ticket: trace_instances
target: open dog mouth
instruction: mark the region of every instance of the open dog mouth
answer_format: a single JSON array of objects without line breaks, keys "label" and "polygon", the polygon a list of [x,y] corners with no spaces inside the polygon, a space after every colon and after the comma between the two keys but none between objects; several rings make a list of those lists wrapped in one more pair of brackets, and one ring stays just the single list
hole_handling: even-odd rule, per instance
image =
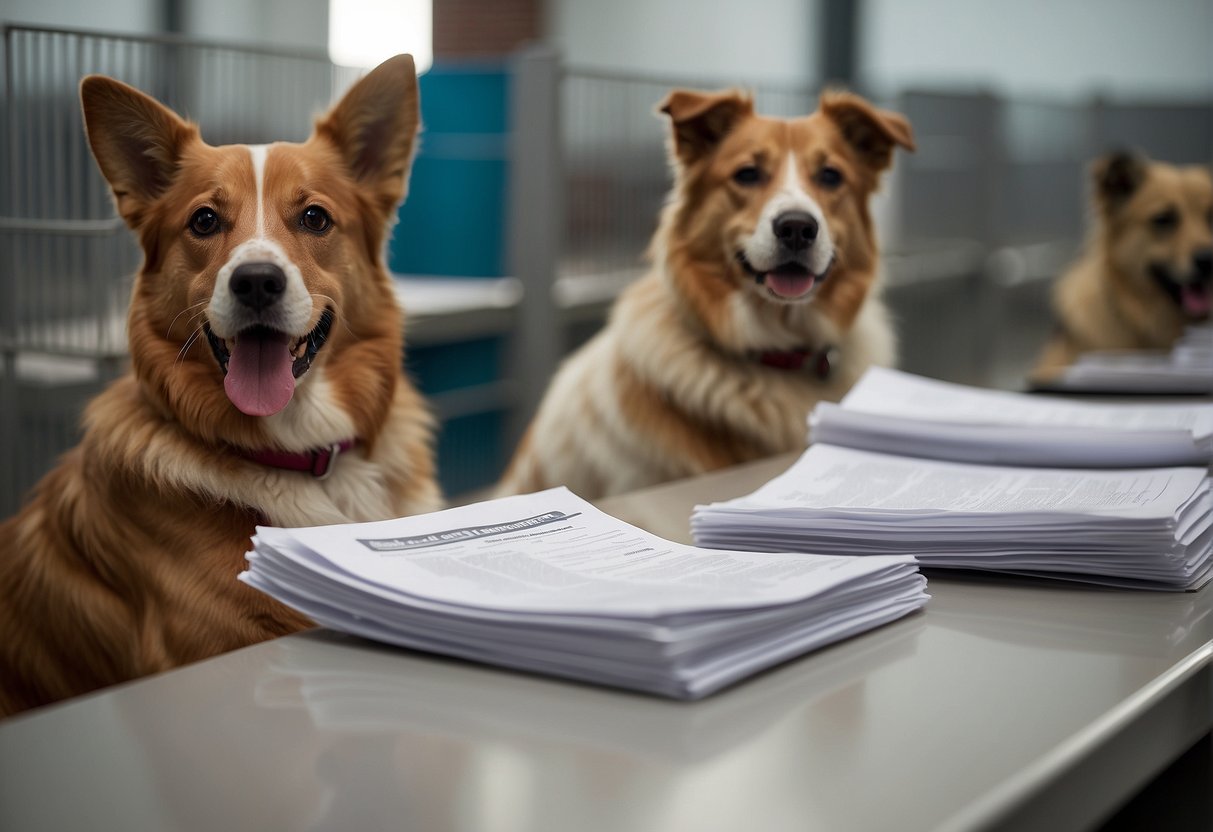
[{"label": "open dog mouth", "polygon": [[1183,282],[1176,280],[1166,267],[1155,264],[1150,267],[1151,276],[1179,307],[1189,320],[1199,322],[1208,319],[1213,313],[1213,281],[1196,279]]},{"label": "open dog mouth", "polygon": [[833,259],[820,274],[815,274],[803,263],[796,261],[788,261],[780,264],[768,271],[760,271],[751,264],[743,251],[737,253],[737,259],[747,273],[752,276],[759,285],[765,286],[768,291],[777,298],[785,300],[796,300],[804,297],[819,283],[825,280],[833,264]]},{"label": "open dog mouth", "polygon": [[296,380],[307,372],[317,354],[327,341],[334,319],[334,313],[327,308],[322,312],[315,328],[301,338],[295,338],[279,331],[259,325],[247,328],[228,340],[216,336],[207,323],[204,329],[213,354],[224,375],[224,385],[227,396],[241,412],[255,416],[269,416],[284,409],[293,395]]},{"label": "open dog mouth", "polygon": [[1185,313],[1189,318],[1195,321],[1202,321],[1208,319],[1213,311],[1213,284],[1192,282],[1180,286],[1180,301]]}]

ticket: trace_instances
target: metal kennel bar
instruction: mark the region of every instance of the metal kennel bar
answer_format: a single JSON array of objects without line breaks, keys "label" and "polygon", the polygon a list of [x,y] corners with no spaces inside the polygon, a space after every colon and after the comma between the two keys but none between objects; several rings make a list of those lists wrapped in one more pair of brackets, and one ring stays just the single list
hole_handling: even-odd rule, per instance
[{"label": "metal kennel bar", "polygon": [[[138,36],[9,25],[3,28],[4,101],[0,102],[0,518],[12,512],[18,496],[75,440],[80,407],[125,363],[124,311],[139,255],[132,236],[118,219],[84,140],[77,91],[81,76],[97,71],[131,83],[196,121],[211,144],[305,138],[312,117],[355,80],[358,70],[334,66],[324,53],[203,41],[177,36]],[[911,118],[919,152],[900,155],[873,207],[888,277],[888,297],[902,335],[902,366],[911,371],[973,383],[1013,386],[1036,335],[1023,321],[1046,321],[1045,277],[1061,265],[1080,234],[1086,160],[1114,145],[1127,145],[1173,161],[1205,161],[1213,144],[1213,103],[1208,101],[1010,100],[982,91],[917,90],[878,102]],[[507,434],[519,434],[562,356],[600,326],[612,300],[646,265],[644,256],[672,178],[666,157],[668,125],[655,108],[672,88],[720,89],[736,85],[753,92],[759,113],[794,117],[816,109],[817,84],[746,83],[746,79],[684,78],[568,67],[553,50],[521,52],[511,66],[506,228],[512,277],[524,288],[508,338],[514,353],[502,377],[519,388],[501,407],[515,412]],[[1017,343],[993,342],[988,333],[1013,331]],[[989,348],[1016,354],[1001,366]],[[453,333],[446,319],[429,327]]]},{"label": "metal kennel bar", "polygon": [[213,144],[305,138],[310,119],[356,76],[356,71],[333,66],[324,54],[212,43],[171,36],[135,36],[6,25],[3,32],[5,60],[3,211],[0,221],[6,255],[0,348],[7,352],[31,350],[59,355],[111,358],[126,353],[122,320],[139,252],[113,209],[106,185],[98,173],[85,143],[77,89],[82,76],[100,72],[136,86],[202,125],[204,139]]},{"label": "metal kennel bar", "polygon": [[357,77],[359,70],[332,65],[325,53],[212,42],[171,35],[147,36],[8,25],[3,27],[4,97],[0,113],[0,362],[0,517],[11,513],[23,493],[77,437],[79,413],[84,403],[121,370],[126,356],[125,318],[132,278],[140,259],[134,239],[115,212],[105,183],[96,168],[85,140],[78,96],[80,78],[93,72],[109,75],[141,89],[201,125],[204,139],[213,144],[305,139],[312,119]]}]

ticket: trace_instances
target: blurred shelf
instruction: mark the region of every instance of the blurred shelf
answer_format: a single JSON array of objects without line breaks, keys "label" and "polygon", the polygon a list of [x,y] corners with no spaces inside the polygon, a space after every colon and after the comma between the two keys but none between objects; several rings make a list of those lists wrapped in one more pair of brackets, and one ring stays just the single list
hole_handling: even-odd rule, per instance
[{"label": "blurred shelf", "polygon": [[497,334],[508,334],[515,325],[517,308],[523,299],[522,283],[513,277],[487,278],[427,277],[393,275],[398,298],[407,313],[406,335],[408,343],[418,345],[433,345]]},{"label": "blurred shelf", "polygon": [[935,239],[910,241],[886,246],[882,254],[886,285],[895,288],[928,282],[973,276],[982,273],[986,261],[987,249],[980,241],[965,239]]},{"label": "blurred shelf", "polygon": [[580,323],[597,319],[605,319],[610,307],[624,288],[644,274],[647,269],[642,267],[595,273],[558,276],[553,284],[552,291],[553,300],[565,323]]}]

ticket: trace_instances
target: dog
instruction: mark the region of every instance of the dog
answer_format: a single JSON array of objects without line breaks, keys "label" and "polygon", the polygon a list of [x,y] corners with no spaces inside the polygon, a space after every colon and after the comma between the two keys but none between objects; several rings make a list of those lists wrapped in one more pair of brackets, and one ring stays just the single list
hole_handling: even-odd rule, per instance
[{"label": "dog", "polygon": [[1093,209],[1092,231],[1082,256],[1058,279],[1052,298],[1058,329],[1039,357],[1036,375],[1047,377],[1074,362],[1081,353],[1096,350],[1168,350],[1188,325],[1208,320],[1213,306],[1213,177],[1209,169],[1197,166],[1178,167],[1126,152],[1112,152],[1092,165]]},{"label": "dog", "polygon": [[853,93],[824,92],[816,113],[793,120],[760,117],[745,93],[674,90],[658,107],[670,123],[668,150],[675,181],[648,253],[653,267],[618,297],[604,329],[561,364],[499,485],[499,493],[528,492],[560,484],[591,500],[806,446],[806,416],[818,400],[837,401],[870,365],[892,363],[896,340],[878,288],[879,254],[868,202],[897,147],[914,149],[911,127],[903,116],[876,108]]},{"label": "dog", "polygon": [[100,75],[82,80],[81,97],[88,141],[124,220],[141,242],[144,260],[135,282],[128,318],[130,369],[86,408],[83,438],[40,482],[17,515],[0,526],[5,546],[0,568],[0,714],[10,714],[312,626],[306,618],[238,581],[256,524],[297,526],[383,519],[438,508],[430,412],[403,372],[403,318],[382,259],[386,232],[405,191],[419,121],[417,79],[410,55],[389,59],[357,82],[300,144],[208,146],[197,127],[134,88]]}]

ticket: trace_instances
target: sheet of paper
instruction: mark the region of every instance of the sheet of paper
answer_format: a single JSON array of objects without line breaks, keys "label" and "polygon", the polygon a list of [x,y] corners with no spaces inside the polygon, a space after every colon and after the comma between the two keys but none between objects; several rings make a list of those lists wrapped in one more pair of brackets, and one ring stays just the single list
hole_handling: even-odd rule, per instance
[{"label": "sheet of paper", "polygon": [[1213,570],[1213,488],[1206,468],[1092,469],[1046,469],[963,464],[911,458],[819,444],[812,446],[789,470],[745,497],[696,508],[690,525],[697,544],[729,549],[796,550],[863,557],[895,553],[914,554],[922,566],[988,570],[1037,575],[1153,590],[1193,590],[1205,584]]},{"label": "sheet of paper", "polygon": [[1072,391],[1092,390],[1167,393],[1213,393],[1213,326],[1189,327],[1173,345],[1171,351],[1100,351],[1084,353],[1071,365],[1052,378],[1043,379],[1045,385]]},{"label": "sheet of paper", "polygon": [[562,488],[385,522],[295,529],[259,528],[241,581],[306,614],[319,625],[401,646],[505,666],[685,698],[698,698],[763,668],[892,621],[920,608],[928,597],[914,557],[898,553],[874,558],[706,550],[665,541],[606,515]]},{"label": "sheet of paper", "polygon": [[561,611],[608,615],[655,615],[710,609],[741,609],[796,600],[822,593],[882,569],[915,563],[910,556],[893,556],[879,563],[835,557],[706,550],[667,541],[606,515],[563,487],[415,517],[380,522],[289,530],[259,528],[257,536],[274,547],[302,545],[337,568],[366,581],[445,603],[518,611]]},{"label": "sheet of paper", "polygon": [[1060,388],[1074,391],[1101,390],[1133,392],[1186,393],[1213,392],[1213,352],[1197,347],[1178,347],[1173,354],[1094,353],[1081,356],[1076,363],[1064,369],[1055,382]]},{"label": "sheet of paper", "polygon": [[872,453],[827,445],[813,445],[788,471],[764,485],[750,496],[734,502],[739,505],[868,511],[1027,513],[1063,513],[1113,515],[1125,518],[1172,518],[1191,497],[1206,476],[1203,468],[1141,469],[1108,471],[1017,468],[949,463]]},{"label": "sheet of paper", "polygon": [[948,423],[1091,428],[1113,431],[1153,431],[1176,430],[1187,432],[1198,438],[1213,435],[1213,404],[1105,405],[975,388],[924,378],[885,368],[871,368],[840,403],[843,409],[896,417]]}]

